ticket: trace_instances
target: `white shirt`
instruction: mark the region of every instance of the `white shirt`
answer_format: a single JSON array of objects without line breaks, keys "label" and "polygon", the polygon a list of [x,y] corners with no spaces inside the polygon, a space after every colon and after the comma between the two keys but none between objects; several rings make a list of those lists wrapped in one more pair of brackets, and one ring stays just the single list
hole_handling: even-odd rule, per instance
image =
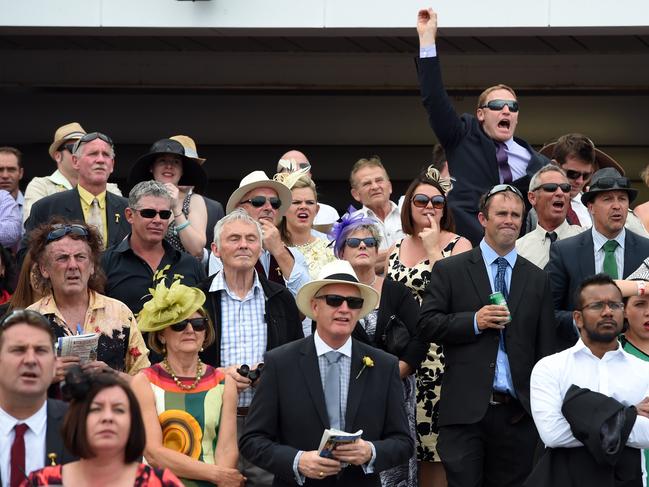
[{"label": "white shirt", "polygon": [[[561,411],[566,391],[573,385],[604,394],[628,406],[637,404],[649,394],[649,362],[645,362],[625,352],[619,344],[616,350],[608,352],[600,359],[593,355],[580,338],[576,345],[559,353],[541,359],[534,368],[531,375],[530,392],[531,410],[538,432],[545,445],[550,448],[583,446],[581,442],[574,437],[569,425]],[[649,418],[638,416],[626,444],[635,448],[649,448]]]},{"label": "white shirt", "polygon": [[530,152],[527,149],[516,142],[512,138],[504,142],[505,146],[505,151],[508,157],[507,161],[510,167],[512,175],[512,179],[516,180],[526,175],[527,169],[532,156]]},{"label": "white shirt", "polygon": [[329,225],[335,223],[340,217],[336,209],[329,205],[323,203],[319,203],[319,210],[314,220],[313,225]]},{"label": "white shirt", "polygon": [[395,202],[389,201],[391,209],[385,220],[380,220],[372,210],[365,206],[364,206],[357,212],[362,212],[365,216],[374,218],[377,222],[377,226],[381,235],[381,244],[378,250],[388,250],[393,244],[402,239],[405,235],[402,230],[401,223],[400,210]]},{"label": "white shirt", "polygon": [[46,440],[47,412],[47,402],[45,401],[42,406],[35,414],[24,420],[18,420],[0,408],[0,473],[2,480],[2,487],[8,487],[10,480],[10,450],[14,440],[15,435],[14,428],[16,424],[23,423],[27,423],[28,429],[24,434],[25,448],[26,475],[45,466]]},{"label": "white shirt", "polygon": [[[539,267],[543,270],[549,260],[549,256],[551,241],[546,235],[547,231],[538,224],[534,230],[519,238],[516,242],[516,249],[519,254]],[[554,230],[557,234],[557,240],[564,239],[578,234],[586,229],[576,225],[570,225],[565,219],[562,224]]]},{"label": "white shirt", "polygon": [[592,226],[592,222],[590,214],[587,207],[582,203],[581,198],[583,193],[579,192],[575,197],[571,199],[571,207],[576,214],[579,220],[581,227],[585,228],[589,228]]}]

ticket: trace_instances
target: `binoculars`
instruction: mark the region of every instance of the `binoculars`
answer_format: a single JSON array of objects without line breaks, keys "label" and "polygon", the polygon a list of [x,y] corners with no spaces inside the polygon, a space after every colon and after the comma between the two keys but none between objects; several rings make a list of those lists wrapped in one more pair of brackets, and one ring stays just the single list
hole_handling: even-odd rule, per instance
[{"label": "binoculars", "polygon": [[237,370],[238,374],[251,380],[251,382],[254,382],[260,378],[264,366],[264,362],[258,364],[257,368],[251,369],[249,365],[243,363]]}]

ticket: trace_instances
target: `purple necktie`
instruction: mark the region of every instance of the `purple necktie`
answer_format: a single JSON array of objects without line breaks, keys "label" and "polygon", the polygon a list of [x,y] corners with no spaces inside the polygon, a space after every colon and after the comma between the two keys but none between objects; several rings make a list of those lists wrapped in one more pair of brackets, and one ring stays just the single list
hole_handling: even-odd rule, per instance
[{"label": "purple necktie", "polygon": [[502,142],[496,141],[496,158],[498,165],[500,178],[503,183],[511,183],[513,179],[512,174],[510,167],[508,163],[508,157],[506,151],[506,145]]}]

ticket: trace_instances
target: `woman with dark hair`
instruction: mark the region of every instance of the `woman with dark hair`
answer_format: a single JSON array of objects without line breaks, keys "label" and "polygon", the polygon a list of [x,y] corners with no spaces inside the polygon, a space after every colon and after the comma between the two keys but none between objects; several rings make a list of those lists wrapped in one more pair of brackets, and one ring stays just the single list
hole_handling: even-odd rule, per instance
[{"label": "woman with dark hair", "polygon": [[14,259],[9,251],[4,247],[0,245],[0,305],[9,301],[14,290],[12,286],[15,281],[16,271],[15,259]]},{"label": "woman with dark hair", "polygon": [[[470,242],[465,238],[455,234],[452,213],[447,205],[446,193],[452,188],[450,179],[441,177],[438,170],[431,166],[413,180],[406,192],[401,212],[402,228],[406,236],[390,250],[386,270],[386,277],[406,285],[420,304],[423,298],[423,293],[430,281],[431,271],[435,263],[440,259],[472,249]],[[433,487],[446,485],[445,473],[436,449],[437,433],[438,404],[444,363],[442,347],[431,344],[426,358],[417,371],[417,448],[420,484]]]},{"label": "woman with dark hair", "polygon": [[147,441],[144,455],[148,463],[155,466],[165,466],[179,476],[186,487],[216,485],[223,487],[239,487],[245,480],[236,468],[238,457],[236,430],[237,390],[233,379],[222,371],[205,364],[199,359],[199,352],[215,341],[215,331],[203,306],[206,296],[201,290],[183,285],[176,279],[168,289],[163,282],[159,283],[138,316],[139,327],[148,333],[148,343],[151,348],[164,356],[163,361],[144,370],[134,378],[131,384],[144,413]]},{"label": "woman with dark hair", "polygon": [[73,367],[67,372],[63,391],[70,404],[64,420],[61,432],[66,449],[81,459],[64,465],[52,465],[33,472],[22,482],[22,487],[53,485],[80,486],[90,485],[148,487],[183,487],[178,478],[167,469],[159,469],[140,463],[145,443],[145,432],[139,405],[131,389],[112,371],[104,370],[91,374],[84,373],[79,367]]}]

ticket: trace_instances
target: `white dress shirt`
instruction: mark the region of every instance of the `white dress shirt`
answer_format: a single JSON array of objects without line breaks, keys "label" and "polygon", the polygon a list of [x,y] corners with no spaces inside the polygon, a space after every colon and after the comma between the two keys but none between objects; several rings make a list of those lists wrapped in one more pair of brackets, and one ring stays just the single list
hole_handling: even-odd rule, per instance
[{"label": "white dress shirt", "polygon": [[[609,239],[597,231],[594,226],[591,229],[594,247],[595,273],[599,273],[603,272],[603,266],[605,255],[603,247]],[[622,279],[624,268],[624,252],[626,232],[624,228],[614,239],[619,244],[615,251],[615,256],[618,273],[618,278]]]},{"label": "white dress shirt", "polygon": [[28,427],[24,435],[25,447],[25,466],[27,475],[32,472],[45,466],[47,413],[47,402],[45,401],[42,406],[35,414],[24,420],[19,420],[13,417],[0,408],[0,473],[2,480],[2,487],[8,487],[10,480],[10,450],[14,440],[15,435],[14,428],[16,424],[22,423],[26,423]]},{"label": "white dress shirt", "polygon": [[[539,434],[545,445],[551,448],[584,446],[581,442],[574,437],[570,427],[561,411],[566,391],[573,385],[604,394],[628,406],[637,404],[649,394],[649,363],[631,355],[623,350],[619,343],[616,350],[608,352],[600,359],[594,355],[580,338],[576,345],[559,353],[541,359],[534,368],[531,375],[530,392],[531,411]],[[649,448],[649,418],[638,416],[626,444],[635,448]]]},{"label": "white dress shirt", "polygon": [[579,192],[575,197],[571,199],[571,206],[573,210],[576,214],[579,220],[581,227],[586,228],[590,228],[592,225],[592,220],[589,212],[587,207],[582,203],[581,198],[583,193]]},{"label": "white dress shirt", "polygon": [[[547,231],[538,224],[534,230],[517,239],[516,244],[517,253],[542,269],[545,267],[549,260],[549,256],[551,241],[546,235]],[[565,219],[562,224],[553,231],[557,233],[557,240],[564,239],[578,234],[585,230],[584,228],[576,225],[570,225]]]},{"label": "white dress shirt", "polygon": [[389,201],[391,208],[389,213],[384,220],[379,219],[373,211],[364,205],[358,212],[361,212],[365,216],[374,218],[377,222],[377,227],[381,235],[381,243],[379,249],[381,251],[389,249],[394,244],[400,240],[405,236],[402,229],[401,223],[400,210],[395,202]]}]

